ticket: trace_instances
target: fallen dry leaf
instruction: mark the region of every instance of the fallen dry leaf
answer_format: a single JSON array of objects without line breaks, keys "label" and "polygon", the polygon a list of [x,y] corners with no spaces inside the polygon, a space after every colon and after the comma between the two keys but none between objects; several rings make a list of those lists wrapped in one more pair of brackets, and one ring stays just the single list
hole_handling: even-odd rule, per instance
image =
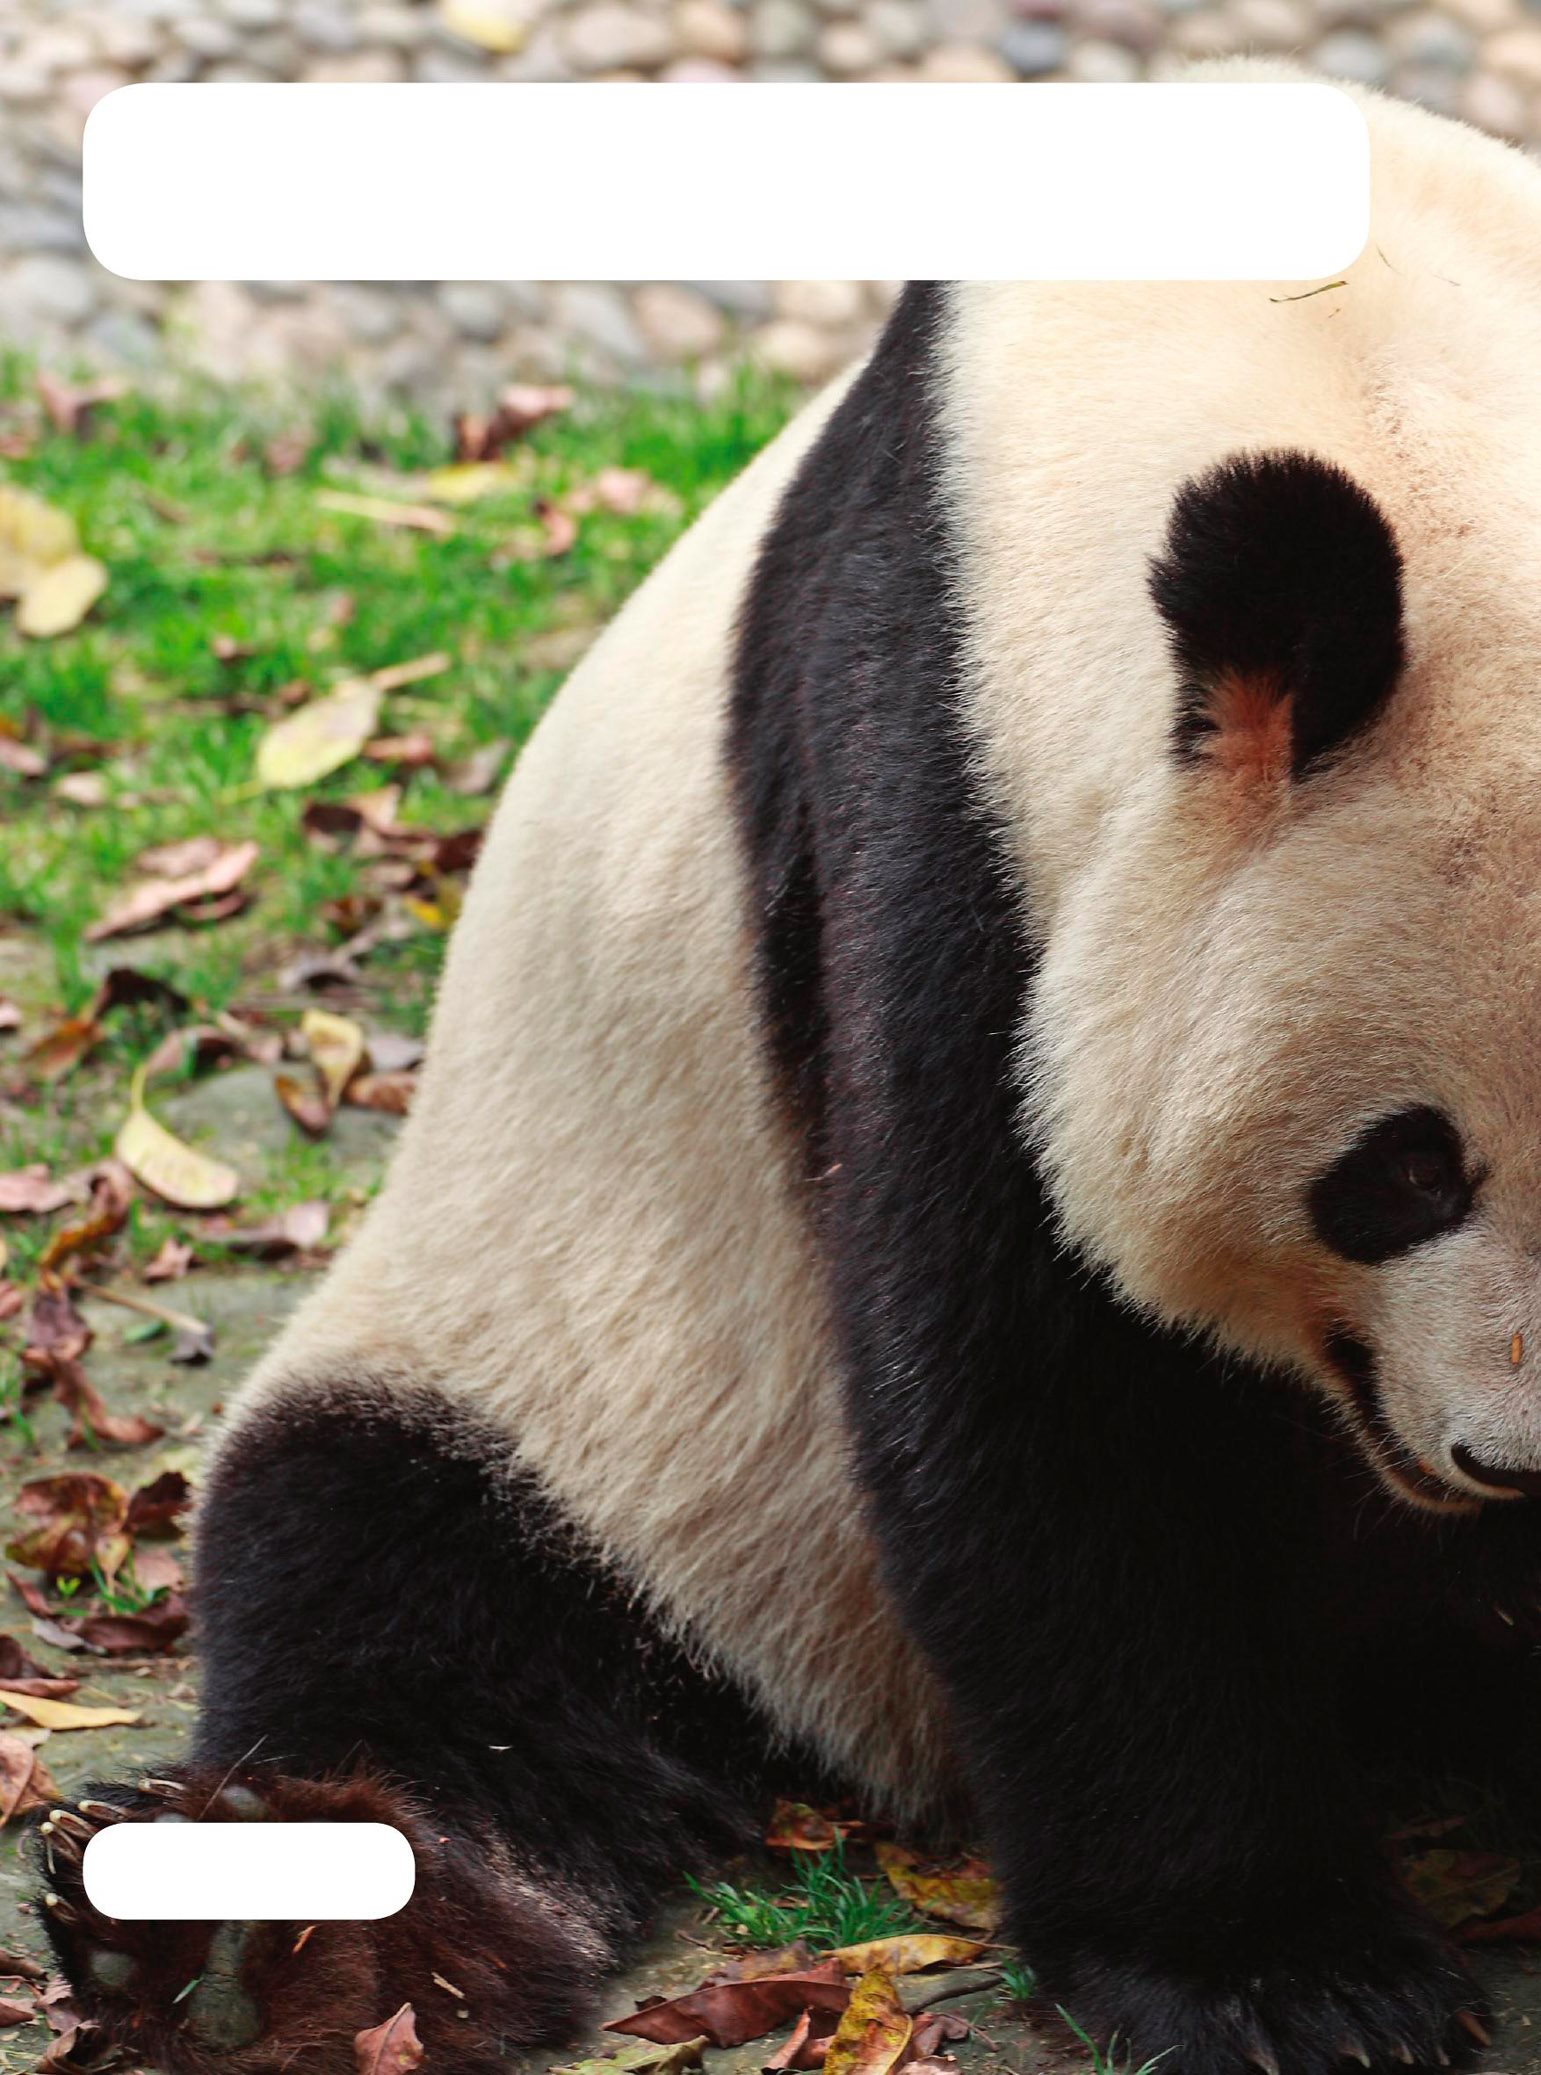
[{"label": "fallen dry leaf", "polygon": [[568,386],[553,385],[513,384],[501,390],[494,411],[486,417],[463,413],[455,419],[456,457],[459,462],[474,462],[495,459],[505,446],[547,418],[569,409],[576,393]]},{"label": "fallen dry leaf", "polygon": [[359,2031],[355,2036],[355,2050],[358,2075],[399,2075],[399,2071],[413,2070],[422,2064],[424,2051],[416,2033],[414,2009],[410,2003],[406,2003],[381,2024],[373,2028]]},{"label": "fallen dry leaf", "polygon": [[1475,1918],[1489,1917],[1509,1900],[1518,1884],[1521,1869],[1516,1861],[1486,1853],[1439,1848],[1416,1855],[1403,1862],[1403,1877],[1412,1893],[1436,1920],[1451,1930]]},{"label": "fallen dry leaf", "polygon": [[0,1732],[0,1825],[6,1824],[14,1817],[50,1804],[57,1798],[58,1789],[34,1750],[19,1736]]},{"label": "fallen dry leaf", "polygon": [[0,2029],[32,2022],[37,2014],[35,2005],[31,2002],[22,2002],[9,1997],[0,1997]]},{"label": "fallen dry leaf", "polygon": [[318,1008],[307,1008],[301,1017],[300,1032],[320,1078],[328,1104],[335,1109],[349,1083],[358,1072],[366,1057],[366,1039],[362,1028],[349,1018]]},{"label": "fallen dry leaf", "polygon": [[196,1210],[219,1209],[233,1201],[240,1192],[240,1177],[232,1167],[199,1152],[173,1135],[150,1114],[144,1103],[145,1066],[141,1065],[132,1082],[129,1115],[120,1129],[115,1144],[116,1155],[126,1168],[157,1196],[177,1208]]},{"label": "fallen dry leaf", "polygon": [[178,1522],[191,1506],[191,1488],[185,1474],[168,1469],[134,1492],[127,1502],[125,1527],[133,1537],[170,1536],[180,1532]]},{"label": "fallen dry leaf", "polygon": [[307,1200],[291,1207],[258,1225],[234,1230],[224,1236],[224,1244],[234,1250],[252,1253],[260,1258],[276,1258],[289,1253],[311,1251],[324,1243],[331,1213],[328,1204],[321,1200]]},{"label": "fallen dry leaf", "polygon": [[63,1019],[33,1043],[23,1055],[22,1062],[33,1079],[51,1084],[67,1076],[99,1043],[103,1034],[101,1026],[90,1014]]},{"label": "fallen dry leaf", "polygon": [[903,2065],[911,2045],[912,2021],[900,2002],[891,1975],[879,1966],[864,1973],[856,1983],[823,2061],[828,2075],[891,2075]]},{"label": "fallen dry leaf", "polygon": [[19,1005],[9,998],[0,996],[0,1032],[6,1032],[18,1029],[22,1022],[22,1013]]},{"label": "fallen dry leaf", "polygon": [[146,876],[162,878],[182,878],[204,873],[220,859],[226,849],[218,837],[206,834],[152,846],[141,852],[135,860],[135,869]]},{"label": "fallen dry leaf", "polygon": [[528,27],[510,7],[497,5],[497,0],[441,0],[440,14],[444,27],[459,38],[497,55],[512,56],[522,49],[528,37]]},{"label": "fallen dry leaf", "polygon": [[1457,1942],[1464,1945],[1487,1944],[1541,1944],[1541,1905],[1530,1910],[1507,1918],[1470,1921],[1460,1926],[1456,1931]]},{"label": "fallen dry leaf", "polygon": [[[134,1613],[99,1612],[69,1617],[63,1625],[98,1653],[109,1655],[151,1655],[168,1649],[186,1633],[190,1618],[186,1603],[175,1593]],[[12,1690],[0,1682],[0,1699]]]},{"label": "fallen dry leaf", "polygon": [[84,1708],[69,1702],[34,1698],[26,1695],[7,1692],[0,1694],[0,1703],[20,1714],[38,1726],[60,1733],[116,1726],[135,1726],[142,1720],[138,1713],[118,1708]]},{"label": "fallen dry leaf", "polygon": [[[180,1592],[186,1584],[182,1568],[176,1556],[166,1546],[152,1546],[135,1549],[133,1567],[134,1581],[144,1592]],[[133,1513],[131,1501],[130,1528],[132,1532]]]},{"label": "fallen dry leaf", "polygon": [[805,2009],[780,2047],[761,2064],[765,2075],[779,2075],[786,2070],[806,2070],[822,2066],[831,2037],[839,2021],[836,2014]]},{"label": "fallen dry leaf", "polygon": [[839,1960],[850,1972],[865,1973],[878,1968],[896,1975],[906,1975],[934,1967],[957,1967],[971,1965],[979,1959],[986,1947],[980,1942],[941,1934],[920,1933],[882,1938],[837,1949],[829,1956]]},{"label": "fallen dry leaf", "polygon": [[77,552],[79,544],[76,528],[69,516],[35,496],[8,483],[0,482],[0,597],[21,597],[39,572],[56,565]]},{"label": "fallen dry leaf", "polygon": [[998,1886],[982,1861],[968,1859],[950,1867],[932,1867],[911,1850],[894,1843],[880,1842],[874,1848],[879,1865],[898,1894],[921,1913],[990,1936],[998,1926],[1001,1907]]},{"label": "fallen dry leaf", "polygon": [[497,740],[478,747],[461,760],[451,765],[444,774],[444,782],[449,789],[465,797],[482,796],[492,791],[497,782],[512,746],[508,740]]},{"label": "fallen dry leaf", "polygon": [[830,1815],[806,1803],[783,1799],[777,1801],[762,1839],[768,1848],[796,1852],[824,1853],[832,1849],[854,1825],[837,1823]]},{"label": "fallen dry leaf", "polygon": [[34,779],[45,775],[48,769],[48,760],[43,754],[26,743],[0,730],[0,769],[25,779]]},{"label": "fallen dry leaf", "polygon": [[[199,903],[212,901],[220,904],[235,897],[258,855],[258,846],[250,841],[221,847],[210,863],[180,875],[150,877],[131,889],[83,933],[90,943],[145,929],[177,910],[187,910],[197,916]],[[205,911],[201,919],[214,919]]]},{"label": "fallen dry leaf", "polygon": [[317,1138],[325,1136],[330,1127],[333,1111],[323,1089],[315,1082],[302,1080],[294,1075],[282,1072],[274,1075],[273,1088],[281,1106],[307,1136]]},{"label": "fallen dry leaf", "polygon": [[50,1698],[63,1698],[78,1688],[79,1679],[51,1675],[27,1655],[16,1638],[7,1634],[0,1634],[0,1688]]},{"label": "fallen dry leaf", "polygon": [[406,503],[380,497],[337,490],[324,490],[317,493],[316,502],[322,508],[380,523],[447,537],[455,532],[454,522],[442,511],[430,505]]},{"label": "fallen dry leaf", "polygon": [[129,393],[129,383],[120,376],[104,376],[82,385],[75,385],[47,370],[40,370],[35,377],[36,393],[50,422],[57,432],[79,437],[87,430],[91,413],[102,404],[119,400]]},{"label": "fallen dry leaf", "polygon": [[379,686],[368,678],[346,680],[332,691],[273,724],[259,742],[256,759],[256,780],[267,789],[291,789],[311,785],[357,757],[377,727],[382,696]]},{"label": "fallen dry leaf", "polygon": [[344,1098],[348,1105],[398,1116],[407,1115],[418,1084],[415,1072],[360,1073],[348,1084]]},{"label": "fallen dry leaf", "polygon": [[75,806],[87,809],[96,809],[106,805],[110,797],[110,791],[107,781],[100,773],[78,771],[64,773],[54,781],[53,790],[57,796]]},{"label": "fallen dry leaf", "polygon": [[588,2059],[549,2070],[551,2075],[682,2075],[682,2071],[700,2067],[702,2051],[708,2042],[702,2037],[666,2045],[653,2042],[645,2042],[622,2048],[613,2055],[602,2058]]},{"label": "fallen dry leaf", "polygon": [[34,1163],[22,1169],[0,1174],[0,1215],[47,1215],[78,1199],[77,1192],[68,1184],[51,1180],[46,1166]]},{"label": "fallen dry leaf", "polygon": [[95,1567],[112,1577],[127,1558],[130,1546],[125,1527],[128,1511],[128,1495],[114,1480],[93,1472],[72,1472],[28,1481],[19,1488],[14,1508],[25,1520],[37,1523],[7,1544],[5,1553],[11,1560],[53,1576],[88,1576]]},{"label": "fallen dry leaf", "polygon": [[663,2044],[676,2044],[703,2035],[713,2047],[737,2046],[795,2020],[806,2009],[843,2012],[851,1992],[837,1961],[781,1976],[707,1982],[685,1996],[651,2003],[628,2016],[607,2022],[604,2031],[628,2033]]},{"label": "fallen dry leaf", "polygon": [[146,1283],[155,1284],[179,1280],[186,1276],[194,1262],[195,1254],[191,1243],[168,1236],[152,1258],[140,1271],[140,1279]]},{"label": "fallen dry leaf", "polygon": [[33,639],[50,639],[78,627],[108,586],[108,572],[101,562],[90,555],[74,554],[41,570],[29,583],[19,598],[13,619],[17,630]]}]

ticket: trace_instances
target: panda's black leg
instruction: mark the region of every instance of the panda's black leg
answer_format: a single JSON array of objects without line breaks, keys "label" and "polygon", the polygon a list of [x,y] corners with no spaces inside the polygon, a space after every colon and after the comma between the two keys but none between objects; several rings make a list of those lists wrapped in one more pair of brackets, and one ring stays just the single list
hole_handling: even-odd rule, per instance
[{"label": "panda's black leg", "polygon": [[[541,1494],[507,1469],[494,1436],[434,1395],[340,1386],[293,1395],[250,1417],[222,1450],[200,1518],[196,1579],[206,1698],[190,1761],[161,1782],[107,1784],[49,1819],[42,1842],[48,1890],[43,1912],[83,2013],[166,2075],[270,2075],[299,2066],[326,2075],[354,2075],[353,2035],[411,2001],[430,2063],[482,2075],[519,2047],[569,2033],[601,1973],[664,1881],[704,1849],[740,1834],[741,1806],[720,1780],[746,1776],[756,1729],[734,1702],[701,1680],[571,1540]],[[417,1892],[399,1916],[360,1924],[129,1923],[105,1920],[87,1902],[79,1872],[84,1841],[101,1822],[165,1820],[381,1820],[405,1830],[417,1856]]]}]

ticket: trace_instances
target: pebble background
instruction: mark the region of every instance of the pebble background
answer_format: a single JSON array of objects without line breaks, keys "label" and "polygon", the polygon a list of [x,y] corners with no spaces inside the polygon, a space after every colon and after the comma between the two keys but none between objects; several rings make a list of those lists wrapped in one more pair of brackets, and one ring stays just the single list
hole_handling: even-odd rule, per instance
[{"label": "pebble background", "polygon": [[304,380],[341,368],[373,391],[413,397],[433,407],[481,402],[499,381],[564,377],[713,381],[744,347],[798,380],[819,381],[860,346],[888,303],[891,283],[760,283],[153,286],[120,281],[99,270],[82,248],[78,149],[87,112],[102,94],[130,80],[438,81],[656,79],[717,84],[739,80],[1122,81],[1162,77],[1188,58],[1246,51],[1294,54],[1329,74],[1380,85],[1528,145],[1541,138],[1541,0],[1186,0],[362,0],[0,0],[0,337],[66,362],[147,367],[172,354],[218,374]]}]

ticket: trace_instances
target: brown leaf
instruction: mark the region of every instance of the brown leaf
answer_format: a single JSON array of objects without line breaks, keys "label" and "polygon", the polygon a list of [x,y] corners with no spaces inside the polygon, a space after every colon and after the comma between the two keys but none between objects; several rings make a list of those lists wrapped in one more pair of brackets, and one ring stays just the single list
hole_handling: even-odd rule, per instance
[{"label": "brown leaf", "polygon": [[52,1084],[67,1076],[96,1046],[103,1034],[99,1025],[91,1015],[65,1018],[33,1043],[23,1055],[23,1063],[34,1080]]},{"label": "brown leaf", "polygon": [[38,1269],[47,1275],[56,1272],[60,1264],[75,1256],[88,1254],[117,1233],[126,1221],[129,1199],[112,1190],[105,1189],[93,1192],[90,1210],[84,1218],[62,1227],[53,1234],[38,1259]]},{"label": "brown leaf", "polygon": [[398,1116],[405,1116],[417,1089],[417,1074],[409,1072],[391,1073],[365,1073],[357,1075],[348,1085],[344,1099],[350,1105]]},{"label": "brown leaf", "polygon": [[392,2016],[376,2027],[358,2032],[355,2037],[355,2050],[358,2075],[399,2075],[399,2071],[413,2070],[423,2063],[424,2051],[416,2033],[414,2009],[410,2003],[404,2003]]},{"label": "brown leaf", "polygon": [[88,1014],[99,1020],[111,1011],[120,1007],[151,1005],[179,1014],[189,1007],[188,998],[178,989],[163,979],[128,965],[114,965],[102,976]]},{"label": "brown leaf", "polygon": [[998,1925],[1000,1913],[999,1889],[982,1860],[966,1859],[948,1867],[932,1866],[904,1846],[880,1841],[874,1848],[878,1862],[896,1892],[921,1913],[990,1936]]},{"label": "brown leaf", "polygon": [[97,2029],[90,2021],[82,2020],[63,2031],[53,2040],[37,2065],[38,2075],[98,2075],[104,2065],[99,2056],[100,2049],[96,2036]]},{"label": "brown leaf", "polygon": [[1403,1862],[1403,1876],[1410,1890],[1436,1920],[1451,1930],[1474,1918],[1489,1917],[1510,1898],[1518,1884],[1520,1869],[1516,1861],[1493,1854],[1440,1848],[1413,1856]]},{"label": "brown leaf", "polygon": [[456,459],[463,462],[495,459],[505,446],[547,418],[568,410],[574,399],[574,391],[567,386],[516,384],[502,390],[493,413],[485,418],[464,414],[455,420]]},{"label": "brown leaf", "polygon": [[62,434],[80,437],[88,430],[90,414],[101,404],[118,400],[129,393],[129,383],[120,376],[103,376],[83,385],[74,385],[46,370],[40,370],[34,379],[37,395],[52,426]]},{"label": "brown leaf", "polygon": [[277,477],[287,476],[297,472],[302,468],[312,449],[313,435],[307,431],[295,431],[274,436],[267,441],[263,449],[263,463],[267,475]]},{"label": "brown leaf", "polygon": [[16,1215],[21,1214],[46,1215],[79,1198],[68,1184],[50,1181],[47,1168],[39,1163],[18,1170],[0,1174],[0,1214]]},{"label": "brown leaf", "polygon": [[825,1813],[805,1803],[783,1799],[777,1801],[766,1829],[764,1842],[769,1849],[822,1853],[832,1849],[849,1825],[841,1826]]},{"label": "brown leaf", "polygon": [[104,1612],[66,1618],[62,1624],[96,1651],[108,1655],[148,1655],[168,1649],[186,1632],[190,1620],[187,1605],[174,1593],[133,1614]]},{"label": "brown leaf", "polygon": [[37,2013],[35,2005],[30,2001],[22,2002],[10,1997],[0,1996],[0,2029],[32,2022]]},{"label": "brown leaf", "polygon": [[368,761],[401,767],[412,770],[423,768],[435,762],[436,750],[432,737],[425,731],[416,730],[404,735],[377,737],[365,743],[362,753]]},{"label": "brown leaf", "polygon": [[820,2067],[826,2057],[830,2040],[840,2020],[835,2013],[805,2009],[781,2047],[761,2064],[767,2075],[779,2075],[782,2070],[805,2070]]},{"label": "brown leaf", "polygon": [[250,841],[222,847],[211,863],[184,874],[147,878],[114,903],[107,913],[85,931],[85,941],[94,942],[150,927],[175,910],[205,898],[229,896],[248,873],[258,856],[258,845]]},{"label": "brown leaf", "polygon": [[43,776],[48,768],[48,760],[42,753],[29,745],[0,731],[0,769],[22,778],[31,779]]},{"label": "brown leaf", "polygon": [[683,1997],[653,2002],[626,2017],[610,2021],[602,2028],[608,2032],[622,2032],[668,2044],[704,2035],[714,2047],[736,2046],[776,2030],[808,2009],[842,2012],[851,1994],[838,1964],[823,1964],[797,1973],[747,1980],[710,1982]]},{"label": "brown leaf", "polygon": [[98,772],[75,771],[62,774],[54,782],[53,790],[57,796],[75,806],[87,809],[96,809],[106,805],[111,797],[107,779]]},{"label": "brown leaf", "polygon": [[[63,1698],[79,1687],[78,1679],[51,1675],[27,1655],[16,1638],[7,1634],[0,1634],[0,1689],[29,1693],[39,1697]],[[0,1976],[6,1971],[0,1967]]]},{"label": "brown leaf", "polygon": [[858,1979],[823,2062],[828,2075],[891,2075],[904,2065],[911,2045],[912,2021],[900,2002],[891,1976],[881,1967],[871,1969]]},{"label": "brown leaf", "polygon": [[111,1412],[78,1360],[51,1351],[23,1349],[23,1359],[31,1370],[50,1384],[56,1398],[72,1416],[68,1444],[71,1449],[96,1445],[137,1448],[161,1437],[165,1428],[139,1414],[119,1414]]},{"label": "brown leaf", "polygon": [[36,1295],[28,1331],[28,1343],[22,1359],[28,1360],[34,1355],[56,1355],[68,1359],[77,1359],[87,1351],[93,1338],[91,1330],[78,1310],[68,1289],[62,1286],[41,1288]]},{"label": "brown leaf", "polygon": [[49,1804],[57,1798],[58,1789],[34,1750],[17,1735],[0,1732],[0,1826],[8,1823],[12,1818]]},{"label": "brown leaf", "polygon": [[6,1321],[18,1315],[25,1308],[26,1292],[21,1286],[7,1279],[0,1279],[0,1322]]},{"label": "brown leaf", "polygon": [[233,1250],[249,1252],[261,1258],[277,1258],[290,1253],[311,1251],[323,1244],[328,1228],[330,1213],[327,1203],[321,1200],[308,1200],[290,1207],[258,1225],[233,1231],[226,1235],[223,1242]]},{"label": "brown leaf", "polygon": [[46,1968],[27,1955],[10,1949],[0,1948],[0,1977],[7,1978],[15,1977],[40,1983],[46,1979]]},{"label": "brown leaf", "polygon": [[171,1550],[163,1546],[135,1548],[133,1569],[135,1582],[143,1592],[152,1593],[159,1591],[180,1592],[185,1583],[182,1567]]},{"label": "brown leaf", "polygon": [[448,789],[467,797],[482,796],[492,791],[497,783],[512,746],[508,740],[497,740],[477,747],[461,760],[451,765],[444,774],[444,783]]},{"label": "brown leaf", "polygon": [[224,849],[221,839],[211,834],[204,834],[150,847],[141,852],[135,860],[135,869],[143,875],[156,878],[182,878],[205,873],[219,861]]},{"label": "brown leaf", "polygon": [[145,1063],[146,1080],[191,1068],[196,1071],[227,1062],[240,1056],[242,1049],[232,1033],[213,1025],[197,1024],[170,1032],[155,1048]]},{"label": "brown leaf", "polygon": [[18,1029],[23,1021],[20,1006],[8,997],[0,996],[0,1033]]},{"label": "brown leaf", "polygon": [[190,1508],[192,1500],[191,1488],[185,1475],[181,1471],[169,1470],[162,1472],[147,1484],[136,1490],[127,1502],[125,1525],[133,1537],[171,1536],[180,1532],[178,1524],[181,1516]]},{"label": "brown leaf", "polygon": [[120,1569],[130,1550],[125,1526],[128,1510],[128,1496],[114,1480],[93,1472],[74,1472],[33,1480],[22,1485],[14,1503],[17,1514],[36,1524],[7,1545],[6,1554],[14,1561],[49,1575],[87,1576],[96,1565],[109,1577]]},{"label": "brown leaf", "polygon": [[194,1261],[194,1249],[191,1243],[168,1236],[152,1258],[140,1271],[140,1279],[149,1285],[179,1280],[186,1276]]},{"label": "brown leaf", "polygon": [[324,1137],[330,1128],[332,1110],[320,1085],[314,1080],[306,1081],[287,1073],[277,1073],[273,1081],[274,1091],[281,1105],[297,1125],[311,1138]]},{"label": "brown leaf", "polygon": [[1541,1905],[1522,1913],[1506,1918],[1467,1922],[1456,1931],[1457,1942],[1464,1945],[1489,1944],[1541,1944]]}]

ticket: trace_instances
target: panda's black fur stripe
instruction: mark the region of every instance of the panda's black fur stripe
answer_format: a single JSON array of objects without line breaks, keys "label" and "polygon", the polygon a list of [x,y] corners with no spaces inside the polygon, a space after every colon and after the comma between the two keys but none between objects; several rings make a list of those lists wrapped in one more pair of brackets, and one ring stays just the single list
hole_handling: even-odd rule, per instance
[{"label": "panda's black fur stripe", "polygon": [[1366,726],[1391,691],[1403,662],[1401,557],[1389,524],[1372,497],[1341,468],[1306,453],[1276,452],[1232,457],[1180,488],[1175,499],[1164,549],[1151,568],[1151,596],[1166,622],[1183,685],[1173,735],[1180,756],[1194,757],[1215,727],[1213,700],[1227,678],[1289,702],[1293,773],[1300,777]]},{"label": "panda's black fur stripe", "polygon": [[1344,1732],[1343,1578],[1322,1526],[1326,1444],[1290,1390],[1140,1320],[1060,1246],[1018,1124],[1014,1050],[1033,980],[1031,919],[1020,909],[1003,839],[979,797],[963,720],[962,604],[940,490],[938,339],[948,319],[944,289],[913,288],[785,497],[743,612],[728,750],[742,819],[766,1039],[806,1148],[846,1377],[853,1449],[898,1605],[944,1681],[1015,1935],[1048,1991],[1094,2028],[1116,2024],[1131,2062],[1169,2051],[1184,2075],[1242,2068],[1255,2048],[1312,2075],[1363,2045],[1376,2064],[1470,2053],[1452,2012],[1474,1995],[1459,1966],[1393,1889]]},{"label": "panda's black fur stripe", "polygon": [[609,1929],[628,1927],[651,1909],[659,1884],[708,1847],[742,1839],[769,1738],[746,1705],[659,1632],[633,1594],[579,1541],[535,1481],[508,1468],[508,1438],[428,1388],[386,1389],[363,1379],[276,1396],[251,1415],[223,1454],[199,1515],[198,1606],[205,1695],[193,1763],[215,1769],[251,1760],[305,1778],[363,1768],[407,1783],[444,1817],[515,1842],[524,1860],[575,1885]]}]

